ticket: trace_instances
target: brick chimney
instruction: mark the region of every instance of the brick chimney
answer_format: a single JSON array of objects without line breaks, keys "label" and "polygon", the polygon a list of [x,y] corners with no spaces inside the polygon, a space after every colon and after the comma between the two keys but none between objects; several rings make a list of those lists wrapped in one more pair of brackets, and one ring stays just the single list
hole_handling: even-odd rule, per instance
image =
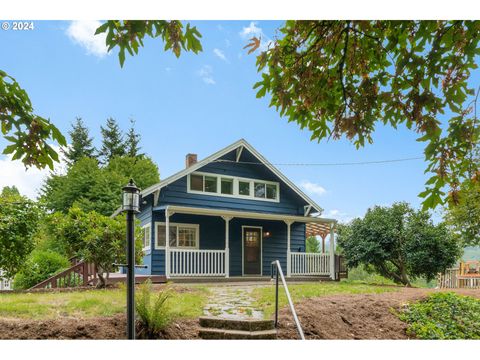
[{"label": "brick chimney", "polygon": [[188,168],[196,163],[197,163],[197,154],[194,154],[190,153],[186,155],[185,164],[187,169]]}]

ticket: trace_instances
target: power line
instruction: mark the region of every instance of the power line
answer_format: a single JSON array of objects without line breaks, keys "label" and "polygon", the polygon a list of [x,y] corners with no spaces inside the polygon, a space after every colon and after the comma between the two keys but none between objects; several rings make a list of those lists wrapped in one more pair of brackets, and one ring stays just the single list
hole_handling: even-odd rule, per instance
[{"label": "power line", "polygon": [[[381,164],[401,162],[417,160],[423,159],[423,157],[412,157],[408,158],[392,159],[385,160],[371,161],[355,162],[333,163],[271,163],[267,162],[266,164],[270,165],[279,166],[343,166],[360,165]],[[222,162],[242,164],[255,165],[265,165],[265,163],[259,162],[236,161],[232,160],[218,159],[213,162]]]}]

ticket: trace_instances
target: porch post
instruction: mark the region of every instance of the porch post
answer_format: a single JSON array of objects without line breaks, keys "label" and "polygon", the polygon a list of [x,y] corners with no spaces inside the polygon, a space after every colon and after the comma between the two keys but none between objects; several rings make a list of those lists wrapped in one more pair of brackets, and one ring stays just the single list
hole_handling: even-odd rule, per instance
[{"label": "porch post", "polygon": [[229,260],[230,256],[229,251],[229,223],[232,218],[233,217],[229,217],[223,216],[222,217],[225,221],[225,275],[228,279],[229,275]]},{"label": "porch post", "polygon": [[165,227],[166,231],[165,240],[165,272],[166,278],[169,278],[170,269],[169,268],[170,263],[169,260],[169,239],[169,233],[170,235],[169,226],[169,219],[170,213],[169,215],[168,207],[165,211]]},{"label": "porch post", "polygon": [[291,275],[291,227],[292,221],[285,221],[285,222],[287,225],[287,277],[290,277]]},{"label": "porch post", "polygon": [[330,278],[335,281],[335,241],[334,230],[335,224],[331,222],[330,229],[330,241],[329,245],[330,249]]}]

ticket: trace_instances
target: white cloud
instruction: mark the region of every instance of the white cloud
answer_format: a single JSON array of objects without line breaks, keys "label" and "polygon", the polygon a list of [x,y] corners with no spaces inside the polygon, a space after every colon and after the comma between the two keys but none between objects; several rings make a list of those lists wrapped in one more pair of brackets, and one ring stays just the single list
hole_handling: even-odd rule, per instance
[{"label": "white cloud", "polygon": [[243,27],[239,34],[244,40],[248,40],[254,37],[260,38],[261,42],[259,48],[255,51],[259,51],[261,52],[266,51],[273,42],[269,37],[265,35],[262,28],[257,26],[257,24],[259,23],[251,21],[249,26],[245,27]]},{"label": "white cloud", "polygon": [[215,80],[213,78],[213,70],[211,66],[209,65],[204,65],[197,73],[198,76],[202,78],[203,81],[207,84],[212,85],[216,84]]},{"label": "white cloud", "polygon": [[[12,155],[0,157],[0,183],[0,190],[5,186],[10,186],[15,185],[23,196],[24,195],[32,199],[36,198],[45,178],[50,174],[50,170],[46,169],[40,170],[34,167],[32,167],[27,170],[22,162],[18,160],[12,161]],[[60,156],[60,163],[54,163],[56,173],[62,174],[66,171],[65,161],[57,146],[51,145]]]},{"label": "white cloud", "polygon": [[326,193],[326,189],[320,185],[309,181],[302,181],[300,184],[301,188],[302,188],[308,193],[318,195],[322,195]]},{"label": "white cloud", "polygon": [[223,51],[217,48],[216,47],[213,51],[213,52],[215,55],[216,56],[222,60],[226,62],[228,62],[228,60],[225,55]]},{"label": "white cloud", "polygon": [[329,218],[333,218],[337,220],[342,223],[347,223],[354,219],[355,217],[356,216],[352,216],[345,212],[343,212],[337,209],[332,209],[328,211],[326,211],[323,215],[323,216]]},{"label": "white cloud", "polygon": [[241,33],[240,31],[240,36],[244,39],[249,39],[253,37],[264,37],[264,34],[262,28],[256,26],[257,22],[252,21],[248,27],[243,27]]},{"label": "white cloud", "polygon": [[89,21],[72,21],[66,31],[67,35],[73,42],[78,44],[85,48],[87,52],[87,54],[92,55],[99,57],[103,57],[108,54],[106,43],[105,45],[106,34],[104,33],[95,36],[95,31],[101,24],[101,22],[94,20]]}]

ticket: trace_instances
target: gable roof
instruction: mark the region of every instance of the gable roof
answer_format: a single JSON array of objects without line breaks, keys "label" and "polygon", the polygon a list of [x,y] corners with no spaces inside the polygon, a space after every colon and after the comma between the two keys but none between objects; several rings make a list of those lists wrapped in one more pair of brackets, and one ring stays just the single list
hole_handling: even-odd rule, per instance
[{"label": "gable roof", "polygon": [[153,193],[158,192],[162,188],[199,169],[204,166],[239,148],[243,148],[247,150],[252,154],[274,174],[304,200],[315,210],[320,213],[324,210],[302,191],[281,172],[269,162],[252,146],[244,139],[240,139],[232,144],[218,151],[193,165],[166,178],[164,180],[141,191],[141,195],[144,197]]}]

